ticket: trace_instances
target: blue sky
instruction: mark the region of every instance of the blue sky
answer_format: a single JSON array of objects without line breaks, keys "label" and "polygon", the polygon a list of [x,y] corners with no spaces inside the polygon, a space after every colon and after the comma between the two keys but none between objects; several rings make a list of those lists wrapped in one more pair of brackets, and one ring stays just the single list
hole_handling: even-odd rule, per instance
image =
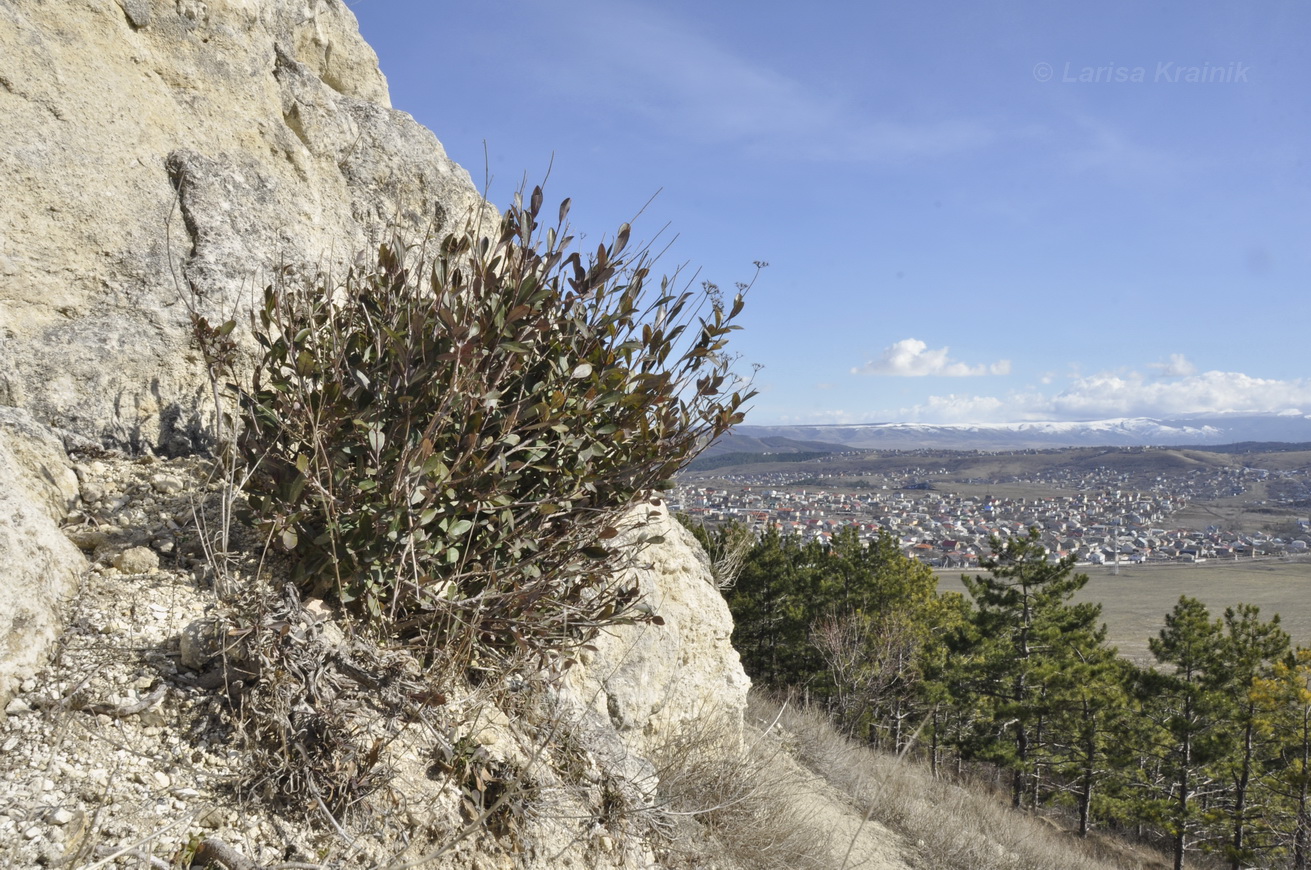
[{"label": "blue sky", "polygon": [[750,423],[963,422],[1096,419],[1237,411],[1311,411],[1311,41],[1311,5],[1304,2],[997,4],[644,0],[356,0],[350,4],[388,79],[393,104],[430,128],[496,204],[504,205],[522,180],[546,182],[548,201],[572,197],[575,229],[595,243],[652,201],[634,224],[634,237],[677,237],[661,263],[669,270],[683,264],[725,287],[752,276],[754,259],[771,263],[753,287],[735,344],[745,363],[761,365]]}]

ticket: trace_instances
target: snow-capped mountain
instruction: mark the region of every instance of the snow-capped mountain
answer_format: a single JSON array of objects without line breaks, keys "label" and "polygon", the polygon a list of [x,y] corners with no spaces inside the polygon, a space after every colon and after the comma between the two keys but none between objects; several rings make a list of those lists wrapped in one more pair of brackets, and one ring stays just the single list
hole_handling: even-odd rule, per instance
[{"label": "snow-capped mountain", "polygon": [[1311,442],[1311,416],[1300,414],[1259,415],[1237,414],[1166,420],[1141,417],[1079,422],[1060,421],[962,424],[882,423],[835,425],[740,426],[714,447],[714,452],[739,451],[760,452],[763,445],[793,442],[821,443],[860,449],[915,449],[919,448],[996,450],[1090,446],[1195,446],[1231,444],[1243,442]]}]

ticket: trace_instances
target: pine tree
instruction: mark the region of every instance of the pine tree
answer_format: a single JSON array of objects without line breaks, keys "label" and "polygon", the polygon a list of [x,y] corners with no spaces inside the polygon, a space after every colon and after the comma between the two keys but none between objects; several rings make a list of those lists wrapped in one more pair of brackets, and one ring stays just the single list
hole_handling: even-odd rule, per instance
[{"label": "pine tree", "polygon": [[955,750],[957,775],[963,772],[964,762],[977,759],[992,760],[995,737],[990,727],[993,721],[989,711],[989,695],[990,675],[986,666],[985,643],[977,623],[977,614],[971,601],[962,595],[959,599],[960,610],[954,623],[939,635],[931,657],[926,660],[926,686],[930,698],[936,701],[932,723],[935,752],[939,743]]},{"label": "pine tree", "polygon": [[866,544],[855,527],[847,526],[834,534],[827,546],[812,541],[799,549],[797,571],[806,590],[805,617],[815,655],[813,688],[828,703],[831,714],[845,731],[876,742],[885,739],[897,749],[908,736],[906,721],[917,713],[921,679],[920,653],[932,630],[936,578],[927,566],[902,554],[896,540],[885,534]]},{"label": "pine tree", "polygon": [[1065,667],[1051,682],[1049,689],[1056,698],[1050,726],[1057,769],[1074,801],[1079,820],[1078,834],[1086,838],[1092,824],[1094,800],[1103,782],[1114,770],[1113,758],[1128,729],[1131,712],[1126,688],[1132,678],[1127,672],[1131,666],[1118,657],[1116,649],[1105,644],[1105,627],[1098,631],[1077,633],[1071,637]]},{"label": "pine tree", "polygon": [[1311,863],[1311,649],[1299,647],[1273,667],[1269,676],[1256,679],[1252,694],[1258,709],[1258,728],[1261,734],[1275,742],[1277,758],[1262,778],[1262,786],[1276,797],[1282,805],[1279,811],[1266,813],[1282,836],[1283,844],[1290,850],[1292,870],[1307,870]]},{"label": "pine tree", "polygon": [[797,567],[798,544],[771,529],[765,532],[751,550],[734,586],[727,591],[726,597],[734,618],[733,646],[740,652],[745,670],[764,685],[777,688],[803,684],[808,675],[803,661],[805,657],[807,611]]},{"label": "pine tree", "polygon": [[1224,850],[1232,870],[1250,866],[1258,851],[1251,835],[1267,826],[1262,808],[1253,804],[1253,792],[1268,749],[1260,729],[1261,708],[1256,690],[1259,679],[1269,679],[1275,664],[1287,655],[1291,639],[1279,626],[1278,614],[1266,623],[1259,618],[1259,607],[1241,604],[1224,612],[1225,633],[1217,682],[1226,700],[1229,745],[1220,765],[1220,772],[1227,782],[1227,793],[1220,812],[1227,841]]},{"label": "pine tree", "polygon": [[1071,604],[1069,599],[1089,581],[1087,575],[1073,573],[1073,557],[1051,561],[1035,527],[1027,537],[993,542],[994,555],[980,562],[990,575],[962,578],[975,607],[972,617],[976,646],[971,655],[972,683],[981,703],[984,727],[982,755],[1012,770],[1012,804],[1022,807],[1027,783],[1032,785],[1035,798],[1041,796],[1041,781],[1035,766],[1040,755],[1044,717],[1050,713],[1061,673],[1078,658],[1076,649],[1091,649],[1100,644],[1099,627],[1100,605]]},{"label": "pine tree", "polygon": [[1094,796],[1095,816],[1120,826],[1135,829],[1142,835],[1147,825],[1161,823],[1165,801],[1160,796],[1168,790],[1162,785],[1164,764],[1160,759],[1160,747],[1164,741],[1162,729],[1154,720],[1154,687],[1157,675],[1154,671],[1120,658],[1116,663],[1118,682],[1116,697],[1123,707],[1118,713],[1112,713],[1105,746],[1106,768],[1100,783],[1100,793]]},{"label": "pine tree", "polygon": [[[922,653],[938,617],[935,605],[936,577],[928,566],[903,554],[896,540],[885,533],[864,545],[852,526],[835,534],[828,555],[834,563],[829,576],[842,578],[841,589],[829,580],[828,608],[812,625],[812,635],[829,664],[829,674],[835,691],[849,701],[852,732],[861,728],[872,741],[886,740],[890,749],[899,750],[911,734],[906,722],[919,712],[918,698],[922,679]],[[844,657],[856,667],[835,667]]]},{"label": "pine tree", "polygon": [[1160,781],[1149,784],[1157,794],[1143,809],[1151,816],[1159,818],[1171,839],[1175,870],[1181,870],[1203,824],[1203,807],[1216,793],[1215,764],[1224,746],[1219,734],[1224,708],[1217,684],[1223,658],[1223,628],[1219,620],[1212,620],[1206,607],[1199,600],[1183,596],[1165,620],[1165,627],[1148,644],[1158,663],[1171,666],[1172,672],[1149,670],[1142,684],[1144,711],[1156,727],[1154,745],[1149,748],[1159,766]]}]

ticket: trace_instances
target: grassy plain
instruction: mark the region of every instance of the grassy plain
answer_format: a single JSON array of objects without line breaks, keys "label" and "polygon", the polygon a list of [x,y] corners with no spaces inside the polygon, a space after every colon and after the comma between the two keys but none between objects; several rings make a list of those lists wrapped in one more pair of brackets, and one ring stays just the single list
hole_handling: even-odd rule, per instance
[{"label": "grassy plain", "polygon": [[[1230,561],[1212,560],[1196,564],[1175,563],[1120,566],[1118,576],[1110,566],[1090,566],[1077,569],[1091,578],[1076,600],[1101,602],[1110,644],[1117,646],[1121,654],[1134,660],[1151,661],[1147,640],[1163,628],[1165,614],[1172,610],[1182,594],[1204,601],[1214,617],[1221,617],[1226,607],[1242,603],[1259,605],[1263,619],[1279,613],[1282,627],[1291,635],[1295,644],[1311,646],[1311,557]],[[939,590],[964,592],[959,570],[939,572]]]}]

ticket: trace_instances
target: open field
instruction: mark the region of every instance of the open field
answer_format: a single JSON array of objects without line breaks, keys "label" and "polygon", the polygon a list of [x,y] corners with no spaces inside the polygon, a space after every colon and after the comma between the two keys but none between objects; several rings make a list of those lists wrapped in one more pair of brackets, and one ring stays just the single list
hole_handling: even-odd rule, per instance
[{"label": "open field", "polygon": [[1283,536],[1296,532],[1296,518],[1308,516],[1308,507],[1272,504],[1267,500],[1269,494],[1263,486],[1242,497],[1197,501],[1172,515],[1171,520],[1177,527],[1202,529],[1212,525],[1228,530],[1247,531],[1265,530]]},{"label": "open field", "polygon": [[[1157,634],[1164,624],[1164,617],[1184,594],[1203,600],[1214,617],[1222,617],[1225,608],[1242,602],[1259,606],[1264,619],[1279,613],[1282,627],[1292,636],[1294,643],[1311,646],[1311,557],[1233,561],[1210,561],[1198,564],[1175,563],[1120,566],[1117,576],[1108,565],[1078,568],[1091,578],[1077,600],[1101,602],[1110,642],[1131,659],[1149,661],[1148,638]],[[958,571],[939,571],[940,590],[964,592]]]}]

